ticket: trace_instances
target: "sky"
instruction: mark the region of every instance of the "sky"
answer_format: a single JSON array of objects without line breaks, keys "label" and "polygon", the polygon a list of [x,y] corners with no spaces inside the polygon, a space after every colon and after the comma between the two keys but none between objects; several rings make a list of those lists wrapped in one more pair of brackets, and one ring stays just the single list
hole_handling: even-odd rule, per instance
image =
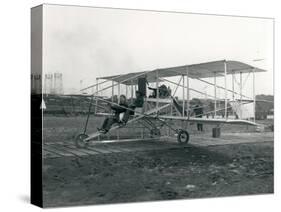
[{"label": "sky", "polygon": [[[128,10],[52,5],[44,5],[43,20],[43,73],[50,73],[59,72],[63,74],[63,84],[65,93],[71,93],[78,92],[81,87],[85,87],[95,83],[97,77],[133,72],[144,71],[160,68],[199,63],[224,59],[229,60],[237,60],[267,70],[267,72],[256,74],[255,94],[273,94],[273,20],[269,19],[223,16],[160,12]],[[214,88],[199,83],[195,80],[190,80],[190,85],[208,94],[212,94]],[[245,84],[245,94],[251,95],[252,82],[250,76]],[[223,80],[218,78],[218,84],[223,85]],[[231,86],[230,78],[227,78],[228,86]]]}]

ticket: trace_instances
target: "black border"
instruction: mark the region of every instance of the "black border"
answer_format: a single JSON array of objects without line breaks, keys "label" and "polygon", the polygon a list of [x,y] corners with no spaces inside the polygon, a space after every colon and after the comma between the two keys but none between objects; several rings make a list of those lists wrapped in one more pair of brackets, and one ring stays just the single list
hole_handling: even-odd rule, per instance
[{"label": "black border", "polygon": [[32,89],[32,84],[34,81],[32,79],[36,77],[40,82],[38,87],[36,88],[37,90],[31,90],[31,128],[30,156],[31,172],[30,186],[31,204],[41,207],[43,207],[43,201],[42,166],[43,161],[42,156],[42,118],[42,109],[40,108],[42,100],[42,59],[43,61],[42,55],[43,25],[43,5],[39,5],[38,7],[31,8],[31,72],[31,89]]}]

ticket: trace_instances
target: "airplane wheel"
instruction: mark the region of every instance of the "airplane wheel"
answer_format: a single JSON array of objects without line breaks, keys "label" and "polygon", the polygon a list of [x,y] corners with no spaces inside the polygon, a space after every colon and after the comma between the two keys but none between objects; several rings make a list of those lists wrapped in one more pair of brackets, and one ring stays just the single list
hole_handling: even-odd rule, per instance
[{"label": "airplane wheel", "polygon": [[75,143],[77,148],[86,148],[86,147],[88,144],[89,143],[83,140],[89,137],[88,136],[87,134],[79,134],[76,138]]},{"label": "airplane wheel", "polygon": [[178,133],[177,139],[179,143],[188,143],[189,139],[189,133],[188,132],[184,130],[180,130]]}]

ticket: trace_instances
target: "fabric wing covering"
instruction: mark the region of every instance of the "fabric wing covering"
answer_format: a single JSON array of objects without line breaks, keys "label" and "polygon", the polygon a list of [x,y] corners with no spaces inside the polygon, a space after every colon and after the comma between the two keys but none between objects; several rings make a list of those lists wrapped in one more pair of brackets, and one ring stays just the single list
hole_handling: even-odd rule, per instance
[{"label": "fabric wing covering", "polygon": [[234,102],[230,102],[230,104],[232,108],[240,120],[241,119],[246,119],[253,118],[254,116],[254,108],[253,110],[254,103],[241,104],[238,102],[232,101]]},{"label": "fabric wing covering", "polygon": [[128,85],[133,85],[137,84],[137,78],[146,76],[148,82],[156,82],[156,79],[185,75],[188,73],[189,78],[208,78],[216,76],[216,77],[220,77],[224,76],[225,70],[225,63],[227,70],[227,74],[245,73],[254,72],[265,72],[265,70],[257,68],[247,64],[238,61],[226,60],[222,60],[220,61],[215,61],[203,63],[188,65],[179,66],[166,68],[161,68],[149,71],[138,72],[119,75],[110,76],[106,77],[100,77],[99,79],[109,80]]}]

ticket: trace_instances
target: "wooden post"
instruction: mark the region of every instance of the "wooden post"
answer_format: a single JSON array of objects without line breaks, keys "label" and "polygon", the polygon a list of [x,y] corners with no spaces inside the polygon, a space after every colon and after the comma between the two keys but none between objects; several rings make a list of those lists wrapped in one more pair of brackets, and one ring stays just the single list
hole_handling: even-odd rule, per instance
[{"label": "wooden post", "polygon": [[125,86],[126,98],[128,98],[128,88],[127,83]]},{"label": "wooden post", "polygon": [[133,102],[133,80],[131,80],[131,105]]},{"label": "wooden post", "polygon": [[[98,94],[99,89],[98,84],[98,78],[96,78],[96,86],[97,96]],[[98,99],[96,99],[95,111],[95,115],[97,113],[98,105]]]},{"label": "wooden post", "polygon": [[234,90],[234,71],[232,74],[232,98],[233,102],[235,98],[234,95],[235,91]]},{"label": "wooden post", "polygon": [[144,139],[144,128],[145,127],[141,126],[141,139]]},{"label": "wooden post", "polygon": [[[118,97],[118,104],[120,104],[120,82],[118,82],[118,95],[117,93]],[[117,129],[117,140],[121,139],[120,138],[120,129]]]},{"label": "wooden post", "polygon": [[[240,72],[240,84],[239,82],[240,90],[240,103],[239,104],[241,108],[242,106],[242,72]],[[241,114],[240,114],[242,118],[242,111],[240,108]]]},{"label": "wooden post", "polygon": [[[232,101],[234,102],[235,97],[234,84],[234,72],[232,72]],[[234,117],[235,113],[234,110],[232,108],[232,114]]]},{"label": "wooden post", "polygon": [[112,81],[112,103],[114,100],[114,81]]},{"label": "wooden post", "polygon": [[217,106],[217,91],[216,76],[216,71],[214,74],[214,98],[215,96],[214,105],[214,112],[215,110],[214,115],[215,117],[213,118],[216,118]]},{"label": "wooden post", "polygon": [[182,115],[184,118],[185,106],[185,79],[184,75],[182,75],[183,79],[183,80],[182,84],[183,82],[182,86],[183,84],[182,89],[183,94],[182,99]]},{"label": "wooden post", "polygon": [[255,90],[255,67],[252,71],[253,75],[253,111],[254,115],[253,113],[254,117],[253,119],[255,123],[255,107],[256,103]]},{"label": "wooden post", "polygon": [[227,88],[226,90],[227,83],[226,78],[227,80],[226,76],[227,78],[227,64],[225,60],[224,63],[224,83],[225,97],[225,110],[224,115],[225,113],[225,119],[227,119]]},{"label": "wooden post", "polygon": [[120,83],[118,83],[118,104],[120,104]]},{"label": "wooden post", "polygon": [[157,100],[156,98],[157,102],[156,100],[156,106],[158,112],[159,102],[159,81],[158,70],[156,70],[156,96]]},{"label": "wooden post", "polygon": [[186,104],[187,112],[187,116],[189,119],[189,111],[190,105],[189,100],[190,100],[189,85],[189,71],[187,66],[186,70],[187,82],[187,86],[186,90],[187,94],[187,104],[186,102],[187,106]]}]

